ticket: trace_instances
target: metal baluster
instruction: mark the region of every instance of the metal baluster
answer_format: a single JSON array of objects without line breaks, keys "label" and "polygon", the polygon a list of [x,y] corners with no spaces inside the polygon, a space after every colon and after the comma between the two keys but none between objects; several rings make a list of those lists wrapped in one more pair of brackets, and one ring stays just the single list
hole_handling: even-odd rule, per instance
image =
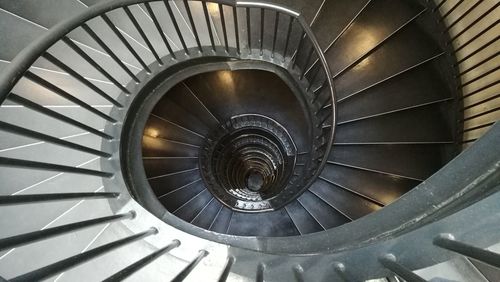
[{"label": "metal baluster", "polygon": [[500,254],[472,246],[468,244],[460,242],[455,240],[451,234],[444,234],[437,237],[433,239],[433,244],[440,247],[460,254],[474,259],[498,268],[500,268]]},{"label": "metal baluster", "polygon": [[[146,72],[151,73],[150,68],[146,65],[144,61],[116,27],[105,13],[101,17],[106,23],[113,32],[120,40],[134,57],[139,62]],[[82,26],[97,43],[105,50],[111,55],[111,53],[107,50],[110,50],[94,32],[84,24]],[[116,57],[117,63],[137,82],[141,82],[138,78]]]},{"label": "metal baluster", "polygon": [[41,170],[62,172],[79,174],[110,178],[115,174],[107,172],[76,167],[61,165],[50,163],[41,162],[10,158],[0,157],[0,166],[8,167],[12,167],[32,169],[37,169]]},{"label": "metal baluster", "polygon": [[163,41],[171,56],[175,59],[176,59],[176,57],[164,33],[162,28],[157,19],[153,11],[149,2],[145,2],[144,5],[145,3],[146,8],[152,19],[155,26]]},{"label": "metal baluster", "polygon": [[295,67],[297,60],[298,57],[304,43],[305,39],[305,32],[302,30],[298,46],[294,55],[293,57],[292,55],[292,64],[291,68],[293,69]]},{"label": "metal baluster", "polygon": [[323,82],[317,89],[313,90],[314,97],[312,103],[315,103],[319,97],[319,93],[326,87],[327,83],[327,78],[325,78]]},{"label": "metal baluster", "polygon": [[251,25],[250,12],[250,8],[246,7],[245,9],[246,15],[247,34],[248,45],[250,55],[252,53],[251,40]]},{"label": "metal baluster", "polygon": [[184,6],[188,16],[188,18],[190,22],[195,39],[200,52],[203,52],[201,45],[200,39],[194,21],[191,10],[189,5],[188,0],[184,0]]},{"label": "metal baluster", "polygon": [[91,36],[96,43],[108,54],[109,54],[111,58],[113,58],[116,63],[136,82],[139,83],[140,81],[137,77],[122,61],[109,47],[86,23],[83,23],[81,27],[83,28],[85,32]]},{"label": "metal baluster", "polygon": [[196,258],[191,261],[184,269],[171,280],[171,282],[180,282],[184,280],[198,264],[204,257],[208,255],[208,252],[205,250],[200,250],[199,253]]},{"label": "metal baluster", "polygon": [[237,53],[240,54],[241,54],[240,48],[239,35],[239,28],[238,23],[237,8],[235,7],[233,7],[233,15],[235,30],[235,38],[237,49]]},{"label": "metal baluster", "polygon": [[216,49],[215,48],[214,38],[213,34],[210,20],[210,16],[208,12],[208,6],[207,8],[208,3],[206,1],[202,1],[203,10],[206,22],[210,40],[212,48],[212,49],[215,53]]},{"label": "metal baluster", "polygon": [[264,36],[265,16],[265,12],[264,8],[261,8],[260,11],[261,19],[260,28],[261,26],[260,33],[260,56],[264,55],[263,54],[263,50]]},{"label": "metal baluster", "polygon": [[71,49],[77,53],[85,60],[95,69],[104,76],[112,82],[118,88],[124,92],[130,95],[130,91],[124,87],[121,83],[110,74],[96,62],[70,39],[66,36],[62,38],[63,43],[64,41]]},{"label": "metal baluster", "polygon": [[256,282],[264,282],[264,277],[265,265],[262,263],[258,263],[256,273]]},{"label": "metal baluster", "polygon": [[164,0],[164,4],[167,10],[171,20],[173,24],[179,39],[184,50],[186,55],[189,55],[189,52],[182,34],[179,27],[176,19],[173,13],[171,8],[168,0]]},{"label": "metal baluster", "polygon": [[108,158],[112,155],[103,151],[98,150],[78,144],[61,139],[45,134],[28,129],[0,121],[0,129],[3,131],[9,132],[31,138],[37,139],[41,141],[58,145],[72,149],[82,152],[93,154],[98,156]]},{"label": "metal baluster", "polygon": [[134,218],[136,213],[132,211],[127,213],[91,219],[63,225],[46,229],[22,234],[0,239],[0,250],[10,249],[16,247],[51,238],[60,235],[69,233],[86,228],[105,223],[113,222],[118,220]]},{"label": "metal baluster", "polygon": [[290,40],[291,33],[292,29],[293,26],[292,26],[295,19],[295,18],[290,16],[288,26],[286,39],[283,54],[283,62],[285,62],[289,44]]},{"label": "metal baluster", "polygon": [[81,107],[102,118],[113,123],[117,121],[115,119],[105,114],[79,99],[58,87],[44,79],[35,74],[30,71],[26,71],[24,75],[26,78],[39,85],[51,91],[61,97],[72,102]]},{"label": "metal baluster", "polygon": [[73,119],[37,104],[29,100],[17,95],[17,94],[12,93],[8,96],[8,100],[33,110],[42,114],[56,119],[82,129],[86,131],[101,137],[110,140],[114,137],[110,135],[98,130],[93,128]]},{"label": "metal baluster", "polygon": [[222,27],[223,31],[224,40],[225,44],[226,52],[230,52],[229,51],[228,37],[226,27],[224,14],[223,5],[219,3],[218,6],[221,22]]},{"label": "metal baluster", "polygon": [[0,196],[0,205],[11,205],[26,204],[43,202],[58,201],[70,200],[83,199],[94,199],[113,198],[117,198],[121,193],[107,192],[76,192],[74,193],[60,193],[38,194],[30,194],[16,195]]},{"label": "metal baluster", "polygon": [[155,260],[164,254],[177,247],[181,244],[179,240],[174,240],[168,245],[158,250],[136,262],[130,265],[111,276],[102,282],[122,281],[131,275]]},{"label": "metal baluster", "polygon": [[123,9],[130,20],[142,38],[157,61],[160,65],[163,65],[163,62],[158,55],[152,44],[142,28],[137,21],[137,20],[128,7],[129,6],[124,6]]},{"label": "metal baluster", "polygon": [[386,268],[390,270],[394,273],[408,282],[424,282],[427,280],[425,280],[402,265],[397,262],[396,263],[396,258],[392,255],[389,254],[380,258],[379,257],[379,262]]},{"label": "metal baluster", "polygon": [[232,256],[228,256],[226,262],[226,263],[218,280],[220,282],[225,282],[227,279],[229,275],[231,268],[235,261],[235,258]]},{"label": "metal baluster", "polygon": [[333,268],[335,272],[341,280],[347,282],[351,281],[355,281],[348,272],[345,265],[343,263],[339,262],[334,262],[333,264]]},{"label": "metal baluster", "polygon": [[274,32],[273,39],[272,52],[271,57],[274,58],[275,52],[276,43],[278,35],[277,33],[278,29],[280,14],[277,10],[275,13],[275,19]]},{"label": "metal baluster", "polygon": [[306,91],[309,91],[312,86],[314,83],[321,69],[322,69],[321,66],[317,66],[315,69],[315,70],[311,76],[309,80],[310,83],[309,84],[307,88],[306,87]]},{"label": "metal baluster", "polygon": [[[331,111],[327,111],[327,115],[324,116],[318,124],[318,128],[322,126],[327,120],[331,118]],[[328,103],[329,102],[331,103],[327,105],[322,107],[321,111],[332,107],[331,101],[328,99],[324,102]]]},{"label": "metal baluster", "polygon": [[303,79],[305,75],[307,68],[307,67],[309,64],[309,62],[314,51],[314,47],[312,44],[309,50],[306,58],[304,66],[301,74],[300,79]]},{"label": "metal baluster", "polygon": [[149,229],[149,230],[118,240],[112,242],[95,248],[46,266],[11,279],[10,282],[31,281],[39,281],[55,275],[61,272],[74,267],[118,248],[146,237],[157,233],[158,231],[154,228]]},{"label": "metal baluster", "polygon": [[86,86],[91,89],[98,94],[111,103],[119,108],[123,108],[123,105],[111,97],[102,90],[90,82],[85,78],[77,72],[50,54],[46,52],[41,56],[46,59],[53,64],[60,68],[79,81]]}]

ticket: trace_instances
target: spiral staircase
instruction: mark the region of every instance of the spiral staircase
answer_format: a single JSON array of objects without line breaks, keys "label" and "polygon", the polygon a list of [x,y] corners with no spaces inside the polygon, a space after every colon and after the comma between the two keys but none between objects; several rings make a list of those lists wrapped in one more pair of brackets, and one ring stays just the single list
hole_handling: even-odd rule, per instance
[{"label": "spiral staircase", "polygon": [[495,0],[274,0],[270,1],[128,0],[18,0],[0,0],[0,136],[0,281],[312,281],[500,281],[500,127],[499,45],[499,2]]}]

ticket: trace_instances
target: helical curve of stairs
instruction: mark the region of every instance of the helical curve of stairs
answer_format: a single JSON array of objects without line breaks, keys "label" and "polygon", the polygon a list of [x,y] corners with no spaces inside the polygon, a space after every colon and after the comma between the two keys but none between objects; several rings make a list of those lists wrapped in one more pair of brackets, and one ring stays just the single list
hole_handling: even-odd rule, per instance
[{"label": "helical curve of stairs", "polygon": [[77,0],[21,1],[0,0],[0,143],[0,281],[322,281],[498,281],[500,277],[500,125],[499,50],[499,1],[483,0],[331,0],[214,1],[184,0]]}]

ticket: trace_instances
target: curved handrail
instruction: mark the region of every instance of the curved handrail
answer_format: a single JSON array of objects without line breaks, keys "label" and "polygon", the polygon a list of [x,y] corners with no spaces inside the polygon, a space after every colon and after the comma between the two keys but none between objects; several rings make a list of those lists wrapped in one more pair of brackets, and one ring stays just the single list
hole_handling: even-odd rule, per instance
[{"label": "curved handrail", "polygon": [[326,146],[326,150],[319,166],[308,182],[303,188],[304,190],[312,184],[321,173],[328,160],[327,156],[328,156],[333,145],[336,121],[337,121],[336,114],[336,106],[335,89],[332,75],[322,49],[313,32],[309,25],[301,14],[293,10],[269,3],[263,2],[241,1],[237,1],[236,6],[240,7],[267,8],[279,12],[284,13],[295,18],[301,26],[306,35],[309,39],[316,53],[325,73],[328,83],[332,107],[331,106],[332,127],[329,133],[328,142]]},{"label": "curved handrail", "polygon": [[[110,11],[127,6],[156,1],[154,0],[116,0],[112,1],[105,1],[91,6],[84,12],[75,17],[70,18],[57,24],[49,30],[49,33],[32,42],[25,48],[17,54],[15,58],[11,62],[6,70],[0,76],[0,105],[4,102],[9,93],[23,75],[41,55],[44,52],[50,48],[51,46],[73,30],[89,20]],[[211,0],[211,2],[229,5],[235,5],[235,2],[231,0]]]},{"label": "curved handrail", "polygon": [[[83,13],[75,17],[59,23],[49,30],[49,33],[36,40],[18,54],[12,61],[7,69],[0,76],[0,104],[2,104],[8,96],[10,92],[24,74],[35,62],[40,57],[52,46],[72,31],[93,18],[103,15],[107,12],[120,8],[138,4],[153,2],[158,0],[115,0],[117,1],[104,2],[90,7]],[[301,14],[297,12],[287,8],[273,4],[262,2],[219,0],[211,1],[200,1],[205,4],[209,2],[226,5],[234,7],[249,8],[257,8],[273,10],[277,13],[283,13],[295,19],[300,25],[305,35],[302,39],[307,37],[310,41],[318,58],[322,65],[328,85],[331,102],[331,113],[330,111],[332,126],[328,133],[324,154],[320,156],[321,161],[301,190],[307,189],[319,175],[327,162],[327,158],[333,144],[336,120],[335,94],[333,80],[328,64],[320,46],[311,29]]]},{"label": "curved handrail", "polygon": [[286,14],[290,16],[297,17],[301,17],[300,13],[299,13],[295,11],[281,6],[270,3],[262,2],[242,1],[237,1],[236,4],[237,7],[260,8],[266,8]]}]

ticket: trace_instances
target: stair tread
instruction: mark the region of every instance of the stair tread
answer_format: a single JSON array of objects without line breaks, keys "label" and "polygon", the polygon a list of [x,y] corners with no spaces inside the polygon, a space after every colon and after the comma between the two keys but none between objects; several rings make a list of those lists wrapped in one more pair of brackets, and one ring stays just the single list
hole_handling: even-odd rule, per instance
[{"label": "stair tread", "polygon": [[325,55],[330,66],[333,75],[337,73],[374,47],[385,38],[396,30],[423,9],[415,3],[408,1],[377,0],[377,3],[373,3],[367,7],[365,11],[359,16],[353,24],[338,41]]},{"label": "stair tread", "polygon": [[175,141],[193,145],[200,146],[203,144],[203,138],[196,133],[191,131],[191,130],[171,121],[165,119],[160,116],[150,116],[146,124],[144,134],[146,136],[163,138],[163,139]]},{"label": "stair tread", "polygon": [[337,186],[325,181],[320,178],[315,181],[309,189],[313,193],[322,199],[331,206],[334,207],[353,220],[354,220],[380,209],[382,207],[357,195],[347,191]]},{"label": "stair tread", "polygon": [[234,235],[249,236],[287,236],[298,235],[298,234],[286,212],[283,210],[277,210],[264,213],[250,213],[234,212],[231,220],[231,224],[227,233]]},{"label": "stair tread", "polygon": [[338,0],[336,1],[324,1],[323,7],[316,21],[312,26],[312,29],[316,36],[319,44],[324,51],[328,46],[360,11],[366,4],[370,0]]},{"label": "stair tread", "polygon": [[415,180],[422,181],[430,176],[447,162],[450,158],[449,148],[445,145],[351,145],[347,146],[335,146],[330,154],[328,161],[337,164],[351,166],[358,169],[364,170],[368,170]]},{"label": "stair tread", "polygon": [[181,171],[191,170],[198,167],[198,160],[194,158],[188,158],[184,159],[177,159],[174,161],[171,159],[143,159],[144,170],[145,170],[147,177],[152,177],[172,173],[177,173]]},{"label": "stair tread", "polygon": [[198,194],[193,197],[186,202],[180,207],[173,211],[176,216],[190,223],[213,197],[210,192],[206,188]]},{"label": "stair tread", "polygon": [[157,195],[161,195],[182,187],[195,181],[196,181],[202,178],[198,170],[193,170],[191,171],[187,171],[183,173],[177,174],[173,174],[168,176],[162,177],[158,177],[153,179],[149,179],[148,181],[150,185],[153,190]]},{"label": "stair tread", "polygon": [[161,203],[166,207],[169,212],[173,212],[190,200],[205,189],[204,182],[198,179],[196,179],[181,186],[176,186],[164,187],[160,190],[155,190],[158,196]]},{"label": "stair tread", "polygon": [[[336,88],[339,99],[372,85],[420,63],[441,53],[442,51],[429,35],[422,31],[416,20],[406,26],[382,45],[370,54],[363,60],[342,74],[341,78],[336,80]],[[423,64],[420,68],[427,68],[430,64]],[[438,78],[443,75],[438,72],[436,72]],[[423,81],[422,84],[428,83]]]},{"label": "stair tread", "polygon": [[47,33],[46,29],[23,20],[20,18],[4,10],[0,10],[0,34],[2,34],[2,44],[3,46],[0,50],[0,59],[10,61],[16,56],[18,52],[40,37]]},{"label": "stair tread", "polygon": [[[0,9],[0,21],[2,21],[0,29],[0,33],[5,36],[4,41],[6,45],[0,51],[0,59],[8,61],[11,61],[19,51],[26,47],[32,42],[47,32],[47,27],[41,26],[8,11]],[[77,71],[85,77],[104,81],[106,83],[110,83],[107,79],[80,57],[71,50],[63,42],[56,42],[50,49],[50,53],[56,54],[59,59]],[[79,36],[75,35],[75,39],[83,41],[76,41],[77,45],[93,59],[124,83],[128,82],[128,79],[121,70],[115,70],[106,66],[114,65],[114,61],[104,53],[90,39],[83,40],[88,37],[83,35]],[[61,70],[44,59],[38,59],[34,65],[45,69],[61,72]],[[83,32],[75,32],[75,34],[82,34]],[[69,37],[72,38],[73,32]]]},{"label": "stair tread", "polygon": [[448,142],[453,141],[453,134],[448,115],[452,105],[449,103],[440,103],[403,111],[395,112],[390,114],[362,120],[351,123],[340,125],[336,128],[336,135],[335,142],[339,143],[388,142],[406,142],[410,143],[415,142],[427,142],[431,143],[436,142]]},{"label": "stair tread", "polygon": [[[77,1],[45,1],[38,4],[36,9],[33,9],[31,1],[0,1],[0,9],[4,9],[25,19],[46,28],[51,28],[60,22],[78,15],[87,9],[85,5],[83,5]],[[103,50],[94,42],[81,30],[75,30],[71,32],[71,38],[87,45],[102,52]]]},{"label": "stair tread", "polygon": [[394,201],[420,183],[419,181],[412,180],[404,178],[399,178],[394,176],[390,176],[373,172],[360,170],[348,167],[332,164],[327,164],[321,174],[321,176],[344,187],[348,187],[353,190],[359,193],[367,196],[387,205]]},{"label": "stair tread", "polygon": [[210,128],[205,124],[196,116],[191,112],[189,108],[184,108],[172,100],[167,96],[159,101],[151,113],[157,116],[188,129],[202,136],[206,136],[210,132]]},{"label": "stair tread", "polygon": [[225,207],[226,206],[222,206],[222,207],[217,214],[213,220],[209,228],[209,230],[220,233],[226,233],[233,213],[230,209]]},{"label": "stair tread", "polygon": [[[4,122],[8,123],[39,132],[49,135],[62,137],[71,136],[82,133],[82,129],[79,128],[45,115],[24,107],[18,108],[0,108],[0,119]],[[67,116],[94,128],[98,130],[104,129],[105,125],[105,121],[99,118],[95,118],[87,114],[88,112],[81,108],[69,108],[50,107],[49,109],[53,111]],[[33,123],[33,120],[37,120],[37,123]]]},{"label": "stair tread", "polygon": [[379,114],[402,109],[414,106],[442,100],[450,97],[449,91],[447,87],[438,77],[437,69],[432,66],[428,67],[422,66],[393,78],[377,86],[355,95],[339,104],[337,108],[338,112],[338,122],[341,123],[348,121]]},{"label": "stair tread", "polygon": [[218,213],[218,211],[223,207],[217,199],[213,199],[208,205],[192,222],[192,224],[196,225],[201,228],[208,229]]},{"label": "stair tread", "polygon": [[285,206],[286,210],[300,234],[306,234],[325,230],[323,228],[305,208],[296,200]]},{"label": "stair tread", "polygon": [[[9,277],[9,279],[55,262],[77,254],[83,251],[87,246],[103,229],[105,225],[100,225],[87,228],[71,233],[40,241],[35,244],[29,244],[16,249],[7,256],[2,259],[2,277]],[[98,201],[85,201],[53,223],[50,227],[71,223],[94,217],[108,216],[112,214],[107,200],[100,200]],[[122,226],[116,223],[112,223],[101,233],[109,232],[106,237],[107,241],[116,240],[118,234],[122,234],[126,230]],[[89,217],[84,211],[88,211],[90,208],[93,214]],[[19,264],[20,259],[25,263]],[[100,239],[96,244],[102,242]],[[74,240],[76,236],[79,240]],[[59,251],[54,252],[55,248]]]},{"label": "stair tread", "polygon": [[305,191],[298,199],[301,204],[320,224],[324,229],[329,229],[341,225],[350,221],[349,219],[320,199],[309,191]]},{"label": "stair tread", "polygon": [[[2,216],[0,219],[0,223],[2,227],[0,231],[0,238],[4,238],[37,230],[53,221],[59,223],[59,220],[54,220],[78,204],[79,200],[72,201],[45,202],[34,205],[26,206],[28,205],[19,206],[15,205],[2,207]],[[62,193],[81,192],[102,192],[102,179],[84,175],[76,175],[52,173],[48,175],[38,174],[35,172],[30,172],[30,174],[25,176],[22,180],[17,180],[18,185],[3,186],[2,193],[3,195],[18,193],[18,195],[29,194]],[[26,221],[22,224],[11,218],[31,218],[35,213],[37,217],[37,221]],[[106,204],[105,200],[92,200],[95,201],[104,201],[100,203],[96,205]],[[9,181],[9,178],[2,175],[2,180]],[[92,166],[85,166],[86,168]]]},{"label": "stair tread", "polygon": [[182,82],[173,87],[169,92],[168,98],[187,111],[199,121],[204,125],[211,130],[215,129],[220,126],[220,122],[216,116],[208,109],[198,97],[197,94],[192,91],[189,85],[184,82]]}]

